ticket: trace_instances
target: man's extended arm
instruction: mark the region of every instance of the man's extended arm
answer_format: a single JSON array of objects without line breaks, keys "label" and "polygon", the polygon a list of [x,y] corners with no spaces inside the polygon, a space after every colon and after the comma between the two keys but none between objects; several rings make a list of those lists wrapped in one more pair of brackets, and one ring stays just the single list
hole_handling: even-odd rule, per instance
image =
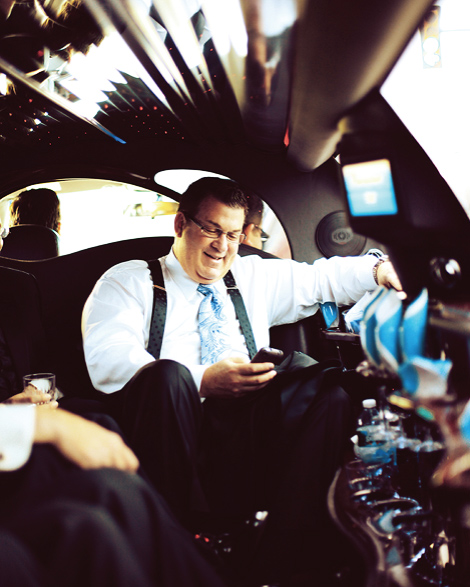
[{"label": "man's extended arm", "polygon": [[18,469],[26,463],[29,458],[33,443],[47,443],[54,447],[67,459],[78,466],[85,469],[109,467],[135,472],[139,465],[138,460],[119,435],[79,416],[61,409],[51,409],[47,406],[38,407],[26,404],[0,405],[0,470],[6,471]]}]

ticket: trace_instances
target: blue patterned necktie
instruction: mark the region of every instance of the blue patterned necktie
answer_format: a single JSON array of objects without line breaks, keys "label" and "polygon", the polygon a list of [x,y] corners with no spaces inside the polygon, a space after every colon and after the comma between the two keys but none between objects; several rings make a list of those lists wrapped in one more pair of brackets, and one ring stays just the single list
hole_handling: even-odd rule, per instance
[{"label": "blue patterned necktie", "polygon": [[222,314],[223,305],[218,293],[215,289],[213,285],[204,285],[200,284],[196,290],[205,296],[200,305],[198,317],[199,321],[199,329],[201,341],[201,360],[202,364],[213,364],[217,362],[222,353],[230,348],[227,337],[221,330],[226,322],[226,318]]}]

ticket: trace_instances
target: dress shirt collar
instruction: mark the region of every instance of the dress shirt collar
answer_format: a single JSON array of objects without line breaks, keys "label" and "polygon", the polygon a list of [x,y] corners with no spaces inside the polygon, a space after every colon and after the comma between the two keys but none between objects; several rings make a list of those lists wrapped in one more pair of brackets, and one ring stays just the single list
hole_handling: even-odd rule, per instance
[{"label": "dress shirt collar", "polygon": [[[191,279],[184,270],[175,255],[172,248],[166,259],[166,266],[172,279],[188,300],[196,294],[199,283]],[[220,293],[225,294],[226,292],[226,287],[223,279],[221,279],[213,284]]]}]

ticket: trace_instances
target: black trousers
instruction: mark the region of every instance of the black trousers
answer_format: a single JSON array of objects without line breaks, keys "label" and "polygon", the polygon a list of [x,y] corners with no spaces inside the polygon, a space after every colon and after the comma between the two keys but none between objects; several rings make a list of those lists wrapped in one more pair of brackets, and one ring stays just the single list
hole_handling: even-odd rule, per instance
[{"label": "black trousers", "polygon": [[226,584],[202,555],[191,534],[177,521],[165,502],[150,485],[138,476],[113,469],[83,470],[71,465],[49,446],[37,446],[28,463],[19,471],[0,473],[0,540],[6,549],[0,549],[0,585],[63,587],[92,587],[167,586],[174,587],[207,585],[222,587]]},{"label": "black trousers", "polygon": [[260,392],[234,400],[217,400],[211,399],[201,402],[190,372],[178,362],[159,360],[141,369],[123,389],[107,399],[111,411],[122,427],[148,475],[184,524],[191,524],[193,512],[208,512],[221,516],[247,515],[261,509],[269,511],[269,519],[253,572],[264,580],[289,575],[293,570],[309,564],[313,553],[306,547],[306,555],[302,556],[307,536],[321,545],[326,541],[325,533],[329,527],[326,504],[327,490],[343,456],[350,430],[350,403],[347,395],[338,383],[339,370],[336,365],[320,365],[301,354],[294,354],[282,366],[276,379]]},{"label": "black trousers", "polygon": [[41,587],[43,583],[42,572],[34,556],[22,542],[13,534],[0,528],[0,574],[2,578],[2,584],[6,587]]}]

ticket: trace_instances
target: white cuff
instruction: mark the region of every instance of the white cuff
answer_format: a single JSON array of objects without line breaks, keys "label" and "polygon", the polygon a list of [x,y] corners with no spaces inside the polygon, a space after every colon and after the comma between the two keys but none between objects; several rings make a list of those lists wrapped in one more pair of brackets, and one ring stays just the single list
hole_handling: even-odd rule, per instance
[{"label": "white cuff", "polygon": [[8,471],[18,469],[26,463],[30,455],[34,438],[35,429],[36,407],[30,403],[26,405],[0,405],[0,470]]}]

